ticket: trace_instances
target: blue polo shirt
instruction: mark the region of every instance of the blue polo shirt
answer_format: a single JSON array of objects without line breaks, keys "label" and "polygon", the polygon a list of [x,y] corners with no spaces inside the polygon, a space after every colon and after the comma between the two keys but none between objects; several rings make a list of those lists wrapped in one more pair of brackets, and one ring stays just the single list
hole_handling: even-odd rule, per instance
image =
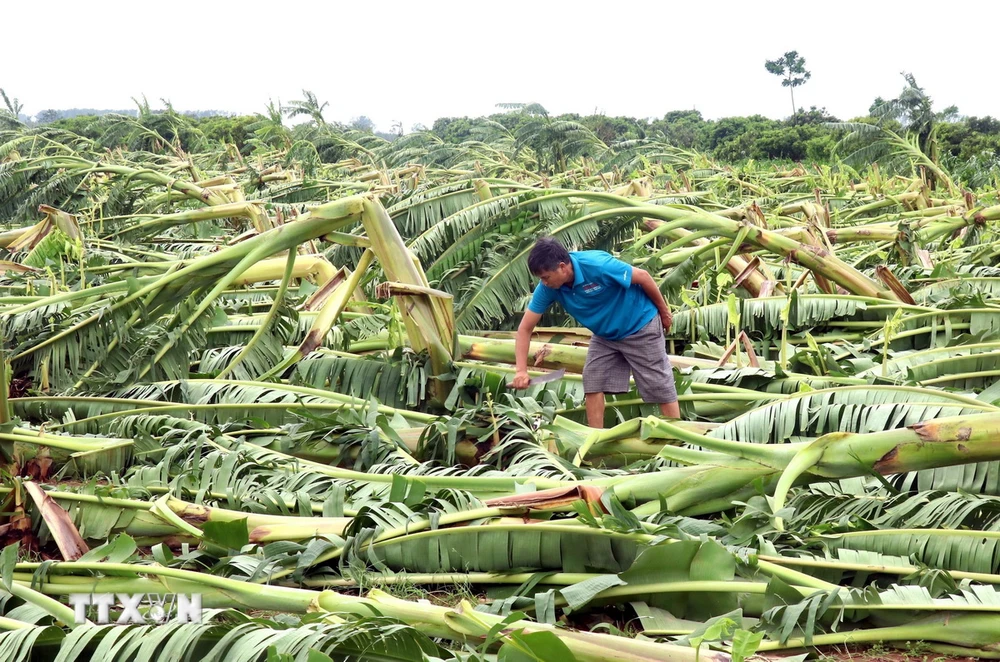
[{"label": "blue polo shirt", "polygon": [[657,313],[655,305],[640,287],[632,284],[632,267],[603,251],[592,250],[569,252],[575,278],[571,285],[564,285],[557,289],[550,288],[541,283],[536,286],[528,309],[536,314],[544,314],[553,302],[557,302],[583,326],[599,337],[611,340],[618,340],[636,333],[652,320]]}]

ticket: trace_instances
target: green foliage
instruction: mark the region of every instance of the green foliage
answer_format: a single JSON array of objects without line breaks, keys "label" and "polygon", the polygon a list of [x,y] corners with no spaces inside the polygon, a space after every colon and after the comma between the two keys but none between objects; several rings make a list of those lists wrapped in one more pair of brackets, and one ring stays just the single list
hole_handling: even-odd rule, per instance
[{"label": "green foliage", "polygon": [[254,132],[249,128],[257,121],[251,116],[212,116],[199,119],[196,124],[208,142],[233,144],[242,153],[246,154],[249,148],[248,143]]}]

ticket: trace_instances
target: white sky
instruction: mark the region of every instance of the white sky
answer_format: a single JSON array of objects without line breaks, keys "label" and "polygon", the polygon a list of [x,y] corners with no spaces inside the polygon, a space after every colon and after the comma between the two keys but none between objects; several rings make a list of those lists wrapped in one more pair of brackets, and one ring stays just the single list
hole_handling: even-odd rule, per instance
[{"label": "white sky", "polygon": [[164,97],[180,110],[215,109],[239,112],[263,111],[268,99],[300,100],[303,87],[329,103],[326,119],[342,121],[368,114],[382,131],[399,119],[408,130],[416,122],[429,126],[438,116],[477,116],[495,112],[496,102],[539,102],[552,113],[571,112],[658,118],[670,110],[696,108],[707,118],[758,113],[778,119],[791,114],[788,91],[763,63],[793,49],[805,57],[813,79],[795,90],[797,107],[823,106],[842,119],[864,114],[876,96],[893,97],[905,86],[900,71],[912,72],[940,109],[955,103],[963,115],[1000,115],[996,49],[989,35],[1000,19],[1000,3],[954,0],[939,6],[917,1],[816,2],[703,0],[675,1],[424,0],[393,2],[279,0],[270,2],[49,0],[43,3],[4,3],[0,86],[23,103],[29,116],[47,108],[132,108],[131,97],[145,94],[156,108]]}]

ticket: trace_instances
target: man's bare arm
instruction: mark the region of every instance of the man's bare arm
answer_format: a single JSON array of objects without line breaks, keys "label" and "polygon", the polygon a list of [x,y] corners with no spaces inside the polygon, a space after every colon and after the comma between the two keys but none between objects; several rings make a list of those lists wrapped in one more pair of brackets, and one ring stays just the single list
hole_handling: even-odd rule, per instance
[{"label": "man's bare arm", "polygon": [[645,270],[633,267],[632,276],[632,283],[640,286],[646,294],[652,301],[658,310],[665,331],[669,330],[672,323],[672,314],[656,283],[650,274]]},{"label": "man's bare arm", "polygon": [[527,387],[530,378],[527,371],[528,353],[530,345],[530,339],[534,329],[541,319],[542,315],[526,310],[519,325],[515,342],[515,352],[516,374],[512,383],[515,388],[523,389]]}]

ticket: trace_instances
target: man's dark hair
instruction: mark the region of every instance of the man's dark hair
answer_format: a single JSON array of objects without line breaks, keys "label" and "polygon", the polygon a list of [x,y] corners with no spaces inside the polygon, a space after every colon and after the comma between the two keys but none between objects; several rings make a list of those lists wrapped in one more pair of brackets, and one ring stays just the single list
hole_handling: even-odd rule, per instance
[{"label": "man's dark hair", "polygon": [[528,256],[528,266],[531,273],[537,276],[544,272],[553,271],[558,268],[560,263],[570,263],[570,257],[566,248],[557,240],[551,237],[542,237],[536,241]]}]

